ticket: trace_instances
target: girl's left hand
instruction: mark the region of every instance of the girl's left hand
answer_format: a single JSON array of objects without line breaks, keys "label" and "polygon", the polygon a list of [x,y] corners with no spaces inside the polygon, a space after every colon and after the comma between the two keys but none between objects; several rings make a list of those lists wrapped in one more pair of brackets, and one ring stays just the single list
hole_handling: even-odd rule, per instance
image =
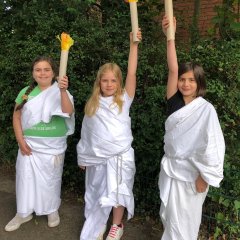
[{"label": "girl's left hand", "polygon": [[65,76],[60,79],[58,79],[58,84],[60,89],[63,90],[67,90],[68,88],[68,78],[69,77]]},{"label": "girl's left hand", "polygon": [[[142,40],[142,34],[141,29],[140,27],[137,33],[137,37],[141,42]],[[130,32],[130,42],[133,43],[137,43],[137,44],[140,42],[133,42],[133,32]]]},{"label": "girl's left hand", "polygon": [[205,192],[208,186],[208,183],[206,182],[205,181],[201,176],[202,175],[199,175],[195,182],[197,192],[201,193]]}]

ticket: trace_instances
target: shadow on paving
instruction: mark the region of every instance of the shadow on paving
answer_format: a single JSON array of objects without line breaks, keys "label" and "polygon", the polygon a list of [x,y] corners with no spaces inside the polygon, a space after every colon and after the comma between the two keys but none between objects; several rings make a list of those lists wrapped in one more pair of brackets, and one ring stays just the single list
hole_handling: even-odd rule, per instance
[{"label": "shadow on paving", "polygon": [[[77,197],[70,197],[67,195],[62,197],[62,203],[59,211],[61,222],[59,226],[54,228],[49,228],[47,225],[47,216],[34,216],[30,222],[21,225],[21,226],[18,230],[11,232],[6,232],[4,229],[5,225],[16,215],[15,184],[15,179],[14,172],[6,169],[0,166],[0,236],[0,240],[79,240],[80,231],[83,225],[84,217],[84,207],[82,203],[77,200]],[[125,229],[122,240],[160,240],[161,236],[161,226],[154,227],[150,222],[144,221],[137,217],[135,217],[128,222],[124,221]]]}]

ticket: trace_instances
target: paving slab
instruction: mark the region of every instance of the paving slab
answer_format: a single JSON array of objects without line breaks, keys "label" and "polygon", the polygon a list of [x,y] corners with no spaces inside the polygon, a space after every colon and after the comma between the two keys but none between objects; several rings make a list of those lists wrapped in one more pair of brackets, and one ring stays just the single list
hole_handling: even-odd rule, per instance
[{"label": "paving slab", "polygon": [[[0,240],[79,240],[80,233],[84,220],[84,203],[73,193],[71,194],[63,193],[61,206],[59,212],[61,221],[60,225],[54,228],[49,228],[47,225],[47,216],[34,216],[30,222],[22,224],[18,230],[11,232],[6,232],[4,229],[5,225],[15,216],[16,212],[15,178],[15,174],[14,170],[9,170],[8,168],[0,166]],[[131,221],[124,221],[125,229],[122,240],[161,240],[161,226],[157,224],[154,224],[136,215]]]}]

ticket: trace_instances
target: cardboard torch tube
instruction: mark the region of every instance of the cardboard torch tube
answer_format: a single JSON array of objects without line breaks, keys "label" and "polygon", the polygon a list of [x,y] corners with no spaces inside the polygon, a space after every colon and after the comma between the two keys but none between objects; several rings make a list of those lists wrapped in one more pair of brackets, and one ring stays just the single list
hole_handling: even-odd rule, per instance
[{"label": "cardboard torch tube", "polygon": [[59,69],[59,79],[60,79],[64,76],[66,76],[67,66],[68,59],[68,55],[69,51],[65,50],[61,50],[60,64]]},{"label": "cardboard torch tube", "polygon": [[174,40],[175,38],[175,33],[173,21],[173,5],[172,0],[165,0],[165,13],[167,16],[169,20],[169,26],[167,30],[167,40],[172,40],[170,39]]},{"label": "cardboard torch tube", "polygon": [[137,2],[135,1],[133,2],[129,2],[130,6],[131,20],[132,29],[133,35],[133,42],[137,42],[141,41],[137,38],[137,33],[139,28],[138,23],[138,17],[137,6]]}]

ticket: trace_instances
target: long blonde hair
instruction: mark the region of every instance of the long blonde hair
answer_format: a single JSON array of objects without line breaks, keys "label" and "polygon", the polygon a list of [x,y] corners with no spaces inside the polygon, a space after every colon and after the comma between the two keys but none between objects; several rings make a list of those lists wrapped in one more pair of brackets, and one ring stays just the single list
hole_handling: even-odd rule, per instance
[{"label": "long blonde hair", "polygon": [[94,83],[92,94],[87,102],[85,106],[85,114],[90,117],[94,115],[99,107],[99,99],[102,93],[101,90],[100,85],[100,81],[103,75],[109,71],[113,72],[114,75],[118,81],[119,84],[116,93],[114,94],[113,103],[116,103],[119,109],[119,113],[123,112],[122,111],[123,101],[122,97],[123,91],[123,86],[122,73],[120,68],[117,64],[113,63],[106,63],[99,68],[96,79]]}]

